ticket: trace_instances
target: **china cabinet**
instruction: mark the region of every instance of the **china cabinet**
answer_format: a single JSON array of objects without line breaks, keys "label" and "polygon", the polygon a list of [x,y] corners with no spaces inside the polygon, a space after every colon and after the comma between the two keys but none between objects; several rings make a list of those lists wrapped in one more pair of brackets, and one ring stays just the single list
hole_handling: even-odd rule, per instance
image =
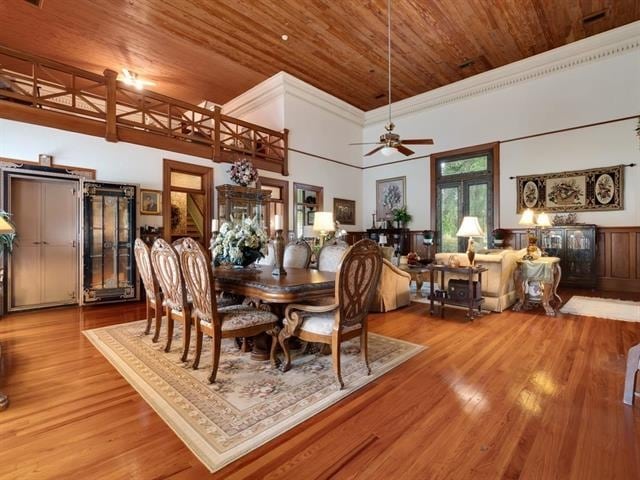
[{"label": "china cabinet", "polygon": [[555,226],[538,230],[537,234],[540,244],[548,255],[552,257],[557,257],[561,259],[560,265],[562,270],[561,286],[569,286],[595,289],[597,284],[596,251],[596,225],[581,224],[577,225]]},{"label": "china cabinet", "polygon": [[252,218],[255,217],[258,223],[263,225],[265,220],[265,207],[270,198],[271,192],[257,188],[237,186],[238,185],[221,185],[216,187],[218,194],[218,218],[220,222],[225,221],[229,221],[232,217],[236,221],[246,217]]}]

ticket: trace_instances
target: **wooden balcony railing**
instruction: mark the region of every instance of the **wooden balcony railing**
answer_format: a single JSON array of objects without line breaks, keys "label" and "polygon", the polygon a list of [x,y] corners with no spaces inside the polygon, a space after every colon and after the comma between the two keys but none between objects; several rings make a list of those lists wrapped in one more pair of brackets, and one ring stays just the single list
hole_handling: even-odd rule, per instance
[{"label": "wooden balcony railing", "polygon": [[92,135],[103,136],[110,142],[124,141],[213,159],[218,162],[231,162],[247,156],[259,168],[288,175],[287,154],[288,131],[279,132],[222,114],[219,107],[211,110],[146,90],[139,90],[117,80],[117,73],[107,69],[102,76],[50,60],[20,52],[0,46],[0,117],[30,123],[34,123]]}]

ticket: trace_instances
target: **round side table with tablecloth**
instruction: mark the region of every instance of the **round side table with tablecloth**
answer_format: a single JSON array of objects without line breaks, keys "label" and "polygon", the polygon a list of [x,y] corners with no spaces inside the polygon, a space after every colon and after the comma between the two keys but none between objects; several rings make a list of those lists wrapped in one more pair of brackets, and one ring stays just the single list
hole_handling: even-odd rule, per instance
[{"label": "round side table with tablecloth", "polygon": [[536,305],[542,305],[547,315],[555,316],[557,310],[550,305],[557,300],[559,306],[562,301],[561,297],[557,294],[557,287],[560,281],[561,275],[560,258],[556,257],[541,257],[535,260],[527,260],[521,259],[517,260],[517,267],[514,271],[514,281],[518,300],[512,310],[519,311],[523,309],[529,309]]}]

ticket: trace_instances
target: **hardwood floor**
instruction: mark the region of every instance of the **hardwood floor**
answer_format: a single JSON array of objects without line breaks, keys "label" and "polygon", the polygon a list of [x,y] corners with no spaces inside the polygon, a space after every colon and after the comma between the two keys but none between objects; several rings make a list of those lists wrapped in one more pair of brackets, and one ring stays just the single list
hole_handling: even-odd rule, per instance
[{"label": "hardwood floor", "polygon": [[[542,310],[487,315],[467,324],[461,313],[448,309],[444,320],[427,315],[427,305],[419,304],[388,314],[371,314],[371,331],[426,345],[430,348],[351,396],[211,476],[146,403],[83,336],[82,330],[143,318],[143,304],[86,308],[65,308],[9,315],[0,321],[0,337],[4,350],[0,390],[10,395],[10,409],[0,413],[0,479],[79,478],[185,479],[208,478],[241,479],[245,478],[488,479],[504,478],[541,479],[640,479],[640,404],[630,408],[622,403],[626,350],[640,341],[640,324],[573,316],[545,317]],[[615,298],[640,299],[640,294],[610,295]],[[563,291],[563,298],[587,292]]]}]

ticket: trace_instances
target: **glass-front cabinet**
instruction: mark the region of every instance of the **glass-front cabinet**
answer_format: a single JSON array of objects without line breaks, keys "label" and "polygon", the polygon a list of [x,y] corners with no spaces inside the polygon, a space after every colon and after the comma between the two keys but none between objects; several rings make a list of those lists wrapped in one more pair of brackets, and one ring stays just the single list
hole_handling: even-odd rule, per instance
[{"label": "glass-front cabinet", "polygon": [[548,255],[560,258],[562,271],[561,285],[588,288],[595,288],[597,283],[596,258],[596,225],[569,225],[567,226],[554,226],[547,229],[539,229],[537,233],[540,243]]},{"label": "glass-front cabinet", "polygon": [[270,198],[270,192],[259,188],[245,187],[234,185],[221,185],[216,187],[218,194],[218,218],[221,222],[233,220],[240,221],[244,218],[255,218],[258,223],[264,227],[265,217],[265,206]]},{"label": "glass-front cabinet", "polygon": [[83,299],[85,303],[130,300],[136,299],[138,295],[133,250],[136,233],[136,186],[89,182],[85,182],[83,192],[84,219],[83,217],[84,246]]}]

